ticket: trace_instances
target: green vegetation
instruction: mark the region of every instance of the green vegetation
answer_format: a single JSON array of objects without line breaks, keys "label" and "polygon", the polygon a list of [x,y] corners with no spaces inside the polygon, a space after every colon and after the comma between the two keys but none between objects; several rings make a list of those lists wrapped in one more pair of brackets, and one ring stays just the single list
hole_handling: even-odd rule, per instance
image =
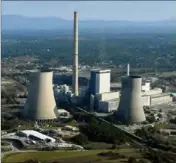
[{"label": "green vegetation", "polygon": [[[143,33],[139,34],[126,34],[120,35],[115,32],[113,33],[108,32],[99,34],[92,34],[88,32],[85,36],[82,33],[81,36],[85,39],[81,39],[79,46],[79,60],[81,64],[94,65],[98,63],[102,65],[116,65],[120,66],[129,62],[133,68],[146,68],[141,71],[146,72],[152,72],[156,70],[165,71],[171,71],[175,69],[176,55],[175,38],[175,34],[147,34]],[[72,64],[72,57],[73,45],[73,41],[67,36],[60,38],[56,36],[49,39],[50,36],[42,37],[25,37],[14,38],[12,37],[2,41],[2,57],[15,56],[22,56],[27,55],[34,56],[38,55],[41,63],[48,62],[54,59],[57,60],[59,64]]]},{"label": "green vegetation", "polygon": [[171,118],[170,123],[176,124],[176,118],[172,119]]},{"label": "green vegetation", "polygon": [[100,121],[90,115],[81,112],[77,112],[73,114],[75,119],[81,124],[80,126],[80,130],[83,134],[87,136],[89,141],[96,142],[102,142],[114,144],[114,143],[119,144],[123,144],[127,139],[123,132],[114,127],[110,125]]},{"label": "green vegetation", "polygon": [[149,126],[150,127],[142,127],[141,129],[137,129],[135,134],[140,137],[146,140],[147,140],[153,136],[156,131],[157,130],[153,127]]},{"label": "green vegetation", "polygon": [[1,147],[1,152],[7,152],[12,151],[12,148],[10,147]]},{"label": "green vegetation", "polygon": [[152,163],[175,163],[176,161],[176,154],[171,152],[165,151],[167,152],[160,150],[155,150],[149,149],[148,151],[144,153],[144,158],[145,158],[152,161]]},{"label": "green vegetation", "polygon": [[[18,163],[27,161],[33,159],[31,160],[36,160],[41,162],[46,161],[44,162],[50,161],[50,163],[53,161],[61,163],[85,162],[85,160],[91,163],[92,162],[96,160],[97,163],[101,163],[103,159],[106,163],[110,163],[114,161],[119,159],[118,157],[109,159],[109,157],[104,156],[100,156],[100,153],[105,152],[107,152],[112,153],[108,150],[89,150],[91,151],[73,152],[70,151],[66,152],[43,152],[34,152],[18,153],[12,154],[5,156],[3,162],[6,163]],[[114,155],[113,153],[119,153],[115,155],[123,155],[126,157],[122,160],[125,161],[125,160],[127,161],[129,156],[135,155],[137,157],[141,157],[140,154],[137,154],[137,151],[133,149],[124,149],[116,151],[115,151],[111,154]]]},{"label": "green vegetation", "polygon": [[10,143],[6,141],[2,141],[1,144],[1,146],[10,146],[11,144]]},{"label": "green vegetation", "polygon": [[[116,149],[118,148],[113,148],[114,146],[114,144],[107,143],[101,142],[88,142],[87,144],[83,145],[84,149],[88,150],[103,149]],[[116,147],[118,147],[117,145]]]},{"label": "green vegetation", "polygon": [[90,141],[97,142],[98,142],[115,143],[120,144],[124,143],[127,139],[123,133],[119,130],[107,124],[101,122],[97,123],[99,122],[95,123],[91,123],[84,125],[83,124],[80,128],[82,132],[86,135],[87,135],[87,136]]},{"label": "green vegetation", "polygon": [[83,145],[88,143],[88,139],[87,136],[81,133],[81,134],[74,136],[71,140],[76,144]]}]

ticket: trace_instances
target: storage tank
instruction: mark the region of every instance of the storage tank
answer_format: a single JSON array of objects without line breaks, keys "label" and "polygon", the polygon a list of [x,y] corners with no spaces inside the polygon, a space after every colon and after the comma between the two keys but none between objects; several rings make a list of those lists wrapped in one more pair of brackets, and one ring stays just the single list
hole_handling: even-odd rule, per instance
[{"label": "storage tank", "polygon": [[31,73],[29,76],[30,83],[28,89],[28,95],[24,108],[24,116],[27,118],[34,120],[47,120],[56,119],[57,117],[57,109],[55,100],[54,95],[52,84],[53,73],[54,72],[45,70],[43,71],[39,71]]},{"label": "storage tank", "polygon": [[119,112],[118,117],[121,118],[122,121],[129,123],[135,123],[145,121],[145,116],[142,104],[141,91],[142,78],[139,76],[128,76],[130,77],[126,77],[122,78],[122,86],[120,102],[119,107]]}]

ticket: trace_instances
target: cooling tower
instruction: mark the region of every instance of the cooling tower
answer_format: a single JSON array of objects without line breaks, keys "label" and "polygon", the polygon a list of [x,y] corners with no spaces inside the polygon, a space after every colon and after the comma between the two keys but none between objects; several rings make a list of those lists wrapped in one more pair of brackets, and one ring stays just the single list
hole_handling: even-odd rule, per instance
[{"label": "cooling tower", "polygon": [[52,81],[53,76],[53,72],[49,71],[41,71],[39,72],[35,72],[31,73],[29,77],[30,83],[28,89],[28,95],[26,103],[24,107],[24,116],[30,119],[35,120],[49,120],[56,119],[57,117],[57,109],[54,96]]},{"label": "cooling tower", "polygon": [[135,123],[145,121],[145,116],[142,104],[141,91],[142,78],[139,76],[130,76],[122,78],[122,88],[120,101],[119,108],[119,117],[123,119],[121,120],[127,123]]}]

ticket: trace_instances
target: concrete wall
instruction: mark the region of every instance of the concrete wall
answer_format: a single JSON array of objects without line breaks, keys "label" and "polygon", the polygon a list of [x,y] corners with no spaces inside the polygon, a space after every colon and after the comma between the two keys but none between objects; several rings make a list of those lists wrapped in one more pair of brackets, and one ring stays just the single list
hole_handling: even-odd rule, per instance
[{"label": "concrete wall", "polygon": [[149,106],[150,108],[151,104],[151,97],[149,96],[142,96],[142,100],[143,106]]},{"label": "concrete wall", "polygon": [[99,112],[103,112],[107,113],[108,112],[117,111],[118,105],[119,105],[119,101],[117,98],[116,100],[106,101],[99,101],[99,106],[98,110]]},{"label": "concrete wall", "polygon": [[102,72],[98,73],[97,72],[96,79],[96,93],[101,93],[110,92],[110,72],[108,73],[109,72],[105,73],[100,73]]},{"label": "concrete wall", "polygon": [[146,82],[145,85],[142,85],[142,91],[149,91],[150,89],[150,83],[148,82]]},{"label": "concrete wall", "polygon": [[92,70],[91,72],[90,87],[89,85],[90,89],[90,93],[94,95],[97,94],[108,92],[110,92],[110,70]]},{"label": "concrete wall", "polygon": [[142,95],[153,95],[162,93],[162,89],[160,88],[156,88],[145,92],[142,92]]},{"label": "concrete wall", "polygon": [[29,118],[31,119],[38,120],[46,120],[53,119],[57,118],[57,109],[54,96],[52,84],[53,72],[35,72],[30,74],[30,83],[28,89],[28,95],[24,109],[24,115]]},{"label": "concrete wall", "polygon": [[98,94],[96,96],[98,100],[105,101],[111,100],[114,99],[118,99],[120,95],[120,92],[110,92],[106,93]]},{"label": "concrete wall", "polygon": [[173,99],[170,95],[165,95],[161,96],[153,97],[151,95],[151,106],[163,104],[170,103],[174,100]]}]

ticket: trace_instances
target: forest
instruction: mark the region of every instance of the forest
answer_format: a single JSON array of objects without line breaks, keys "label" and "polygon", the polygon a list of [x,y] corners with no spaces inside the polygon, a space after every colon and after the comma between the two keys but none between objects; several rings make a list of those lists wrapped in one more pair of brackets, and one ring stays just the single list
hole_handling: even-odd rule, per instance
[{"label": "forest", "polygon": [[[91,66],[99,64],[102,65],[114,66],[119,67],[125,64],[130,63],[132,67],[137,68],[141,68],[166,69],[172,72],[176,67],[176,33],[171,34],[137,33],[127,33],[105,32],[94,33],[89,31],[80,33],[79,40],[79,63],[83,65],[91,65]],[[41,37],[37,32],[24,35],[22,34],[17,35],[13,34],[8,34],[6,33],[2,34],[2,57],[17,56],[22,56],[26,55],[37,56],[44,62],[55,58],[59,59],[61,65],[72,65],[73,45],[73,38],[70,33],[66,33],[58,34],[58,31],[54,36],[54,32],[49,33],[49,31],[43,35],[41,31]]]}]

